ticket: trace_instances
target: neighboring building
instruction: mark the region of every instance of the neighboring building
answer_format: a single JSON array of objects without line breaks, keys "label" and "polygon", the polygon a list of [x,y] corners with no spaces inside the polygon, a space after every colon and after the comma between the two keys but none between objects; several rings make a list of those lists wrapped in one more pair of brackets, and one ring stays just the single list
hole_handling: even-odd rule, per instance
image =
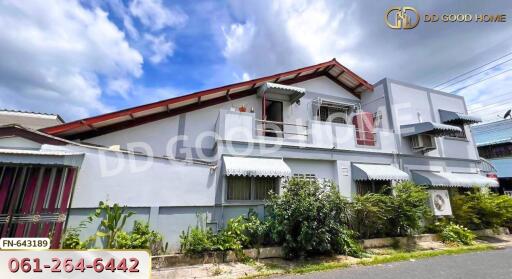
[{"label": "neighboring building", "polygon": [[477,125],[472,127],[480,156],[488,160],[493,165],[496,170],[500,186],[500,192],[512,196],[512,119],[504,119],[504,120]]},{"label": "neighboring building", "polygon": [[20,111],[10,110],[4,110],[0,109],[0,126],[10,124],[17,124],[27,128],[34,129],[40,129],[52,126],[59,125],[64,123],[64,121],[59,115],[42,113]]},{"label": "neighboring building", "polygon": [[[75,227],[102,200],[119,203],[138,213],[134,217],[145,221],[164,234],[172,247],[177,248],[179,234],[204,218],[206,225],[215,230],[221,227],[231,218],[246,213],[250,207],[263,215],[263,201],[270,189],[279,192],[282,181],[291,176],[334,181],[341,194],[349,198],[358,193],[378,191],[385,185],[408,179],[420,184],[443,189],[447,187],[498,186],[496,181],[480,174],[480,159],[468,125],[480,120],[468,115],[464,99],[459,96],[384,78],[373,86],[334,60],[324,63],[248,81],[212,89],[43,129],[39,132],[12,125],[0,128],[0,133],[10,137],[0,138],[1,160],[5,166],[2,171],[11,175],[0,182],[30,189],[26,202],[37,201],[35,206],[28,206],[23,212],[1,211],[6,216],[20,214],[26,219],[40,219],[41,212],[51,213],[56,230],[59,234],[64,212],[68,212],[67,226]],[[33,235],[37,232],[47,233],[48,229],[34,224],[4,226],[3,235]],[[28,180],[13,180],[12,174],[30,172]],[[31,146],[31,153],[18,153],[21,145]],[[75,181],[71,203],[68,194],[71,188],[69,181]],[[0,192],[0,206],[10,208]],[[58,191],[49,191],[48,185],[54,185]],[[10,204],[22,202],[20,197]]]}]

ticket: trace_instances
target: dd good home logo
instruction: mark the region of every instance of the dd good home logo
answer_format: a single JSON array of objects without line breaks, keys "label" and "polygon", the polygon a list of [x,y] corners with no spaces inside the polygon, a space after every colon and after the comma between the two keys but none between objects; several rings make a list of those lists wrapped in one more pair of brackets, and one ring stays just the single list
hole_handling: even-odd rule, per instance
[{"label": "dd good home logo", "polygon": [[415,28],[418,24],[420,20],[420,16],[416,9],[412,7],[406,7],[393,7],[387,10],[385,14],[385,21],[388,26],[393,29],[410,29]]}]

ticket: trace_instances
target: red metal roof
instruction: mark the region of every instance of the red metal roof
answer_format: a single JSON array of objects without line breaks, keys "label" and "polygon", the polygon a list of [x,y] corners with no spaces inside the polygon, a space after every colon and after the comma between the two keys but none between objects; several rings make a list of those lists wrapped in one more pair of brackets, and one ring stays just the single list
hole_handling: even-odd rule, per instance
[{"label": "red metal roof", "polygon": [[327,77],[353,94],[357,95],[364,91],[373,91],[373,86],[334,59],[329,61],[306,67],[251,80],[202,91],[131,108],[96,116],[42,129],[45,133],[69,139],[84,139],[135,126],[194,110],[199,109],[231,100],[248,96],[256,93],[256,88],[266,82],[271,82],[285,84],[291,84],[322,76]]}]

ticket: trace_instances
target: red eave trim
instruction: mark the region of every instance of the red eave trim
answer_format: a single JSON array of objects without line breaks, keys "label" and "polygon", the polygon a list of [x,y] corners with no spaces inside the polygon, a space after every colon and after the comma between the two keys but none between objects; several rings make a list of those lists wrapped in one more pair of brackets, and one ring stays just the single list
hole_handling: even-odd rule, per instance
[{"label": "red eave trim", "polygon": [[85,126],[90,128],[94,124],[121,117],[131,115],[138,112],[149,110],[160,107],[164,107],[173,104],[193,99],[200,100],[202,96],[204,96],[247,86],[254,88],[258,83],[276,80],[279,80],[284,77],[293,75],[292,79],[299,77],[302,73],[314,70],[318,71],[323,68],[326,67],[322,72],[337,67],[341,68],[344,72],[359,82],[356,88],[362,85],[367,88],[367,90],[373,91],[373,86],[357,75],[333,59],[329,61],[314,65],[298,69],[276,74],[238,83],[223,86],[173,98],[135,107],[122,110],[71,122],[51,127],[40,129],[44,132],[53,135],[58,135],[74,129],[80,128]]}]

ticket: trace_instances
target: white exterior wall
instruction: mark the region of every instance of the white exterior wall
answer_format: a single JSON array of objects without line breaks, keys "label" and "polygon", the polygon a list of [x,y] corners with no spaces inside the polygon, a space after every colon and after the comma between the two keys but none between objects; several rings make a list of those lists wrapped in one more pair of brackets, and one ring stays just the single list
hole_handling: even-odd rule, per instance
[{"label": "white exterior wall", "polygon": [[204,165],[180,162],[164,159],[153,159],[140,156],[131,156],[115,152],[106,152],[90,149],[86,153],[76,181],[73,201],[70,207],[77,208],[93,208],[97,206],[99,201],[109,201],[113,203],[125,204],[134,207],[169,206],[211,206],[215,204],[216,181],[216,174],[209,166]]}]

